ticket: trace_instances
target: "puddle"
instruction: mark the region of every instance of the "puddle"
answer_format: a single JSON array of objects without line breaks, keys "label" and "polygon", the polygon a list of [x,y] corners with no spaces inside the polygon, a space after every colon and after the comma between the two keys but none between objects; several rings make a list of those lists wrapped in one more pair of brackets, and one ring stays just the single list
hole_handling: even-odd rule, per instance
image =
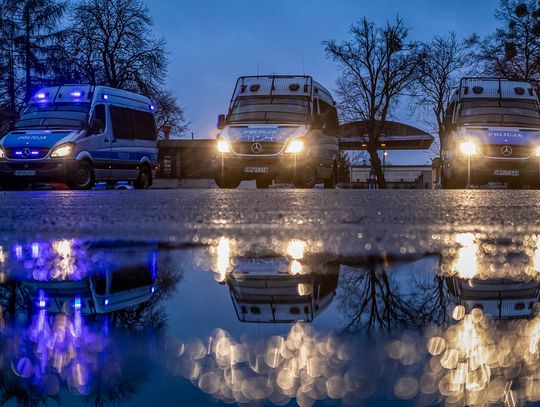
[{"label": "puddle", "polygon": [[0,253],[0,399],[2,403],[66,405],[148,405],[158,399],[161,405],[215,405],[219,403],[257,405],[347,405],[370,404],[427,406],[440,403],[447,405],[520,405],[540,400],[540,317],[537,312],[540,281],[540,237],[530,234],[516,234],[501,238],[472,233],[439,233],[423,239],[422,245],[413,245],[414,239],[396,242],[393,250],[381,250],[358,235],[340,250],[332,250],[326,243],[300,238],[244,241],[230,234],[185,245],[172,242],[88,241],[74,239],[3,242]]}]

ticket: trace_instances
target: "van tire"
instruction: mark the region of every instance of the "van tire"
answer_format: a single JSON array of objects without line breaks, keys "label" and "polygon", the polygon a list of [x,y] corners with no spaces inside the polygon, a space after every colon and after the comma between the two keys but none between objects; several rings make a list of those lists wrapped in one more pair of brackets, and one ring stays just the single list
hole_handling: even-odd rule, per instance
[{"label": "van tire", "polygon": [[91,164],[88,161],[85,160],[78,162],[74,172],[71,177],[68,181],[68,185],[70,189],[81,190],[87,190],[92,189],[95,183],[95,174]]},{"label": "van tire", "polygon": [[144,189],[150,187],[152,184],[152,174],[150,168],[146,165],[144,165],[141,169],[138,176],[133,185],[135,189]]},{"label": "van tire", "polygon": [[303,167],[297,168],[297,172],[294,181],[294,185],[296,188],[309,189],[313,188],[317,181],[317,171],[315,167],[311,164],[307,164],[307,165]]},{"label": "van tire", "polygon": [[260,177],[255,179],[257,189],[268,189],[268,188],[272,183],[272,179],[268,177]]},{"label": "van tire", "polygon": [[224,173],[218,173],[215,177],[215,182],[220,189],[235,189],[240,185],[241,181],[239,177],[231,175]]},{"label": "van tire", "polygon": [[21,181],[5,181],[0,184],[1,188],[5,191],[18,191],[23,190],[29,187],[29,182]]},{"label": "van tire", "polygon": [[334,163],[333,167],[332,168],[332,172],[331,176],[327,179],[324,179],[324,188],[327,189],[335,189],[337,184],[337,172],[338,174],[337,168],[337,164]]}]

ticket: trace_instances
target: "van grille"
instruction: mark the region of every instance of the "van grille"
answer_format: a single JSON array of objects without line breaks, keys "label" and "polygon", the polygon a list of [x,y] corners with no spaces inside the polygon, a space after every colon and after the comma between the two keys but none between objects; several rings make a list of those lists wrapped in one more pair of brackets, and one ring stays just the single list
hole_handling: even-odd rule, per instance
[{"label": "van grille", "polygon": [[[255,142],[236,142],[232,144],[234,152],[238,154],[264,155],[274,154],[278,154],[282,150],[284,143],[272,142],[263,142],[259,143]],[[252,148],[254,144],[258,144],[262,147],[259,152],[255,153]]]},{"label": "van grille", "polygon": [[[511,145],[500,144],[494,145],[488,145],[484,144],[479,147],[480,152],[485,156],[489,157],[504,158],[526,158],[530,156],[533,152],[531,146]],[[511,147],[511,154],[503,155],[503,147]]]},{"label": "van grille", "polygon": [[38,159],[46,157],[49,152],[50,148],[46,147],[27,147],[29,148],[22,147],[17,148],[7,148],[5,151],[7,158],[12,159],[23,159],[27,160],[32,159]]}]

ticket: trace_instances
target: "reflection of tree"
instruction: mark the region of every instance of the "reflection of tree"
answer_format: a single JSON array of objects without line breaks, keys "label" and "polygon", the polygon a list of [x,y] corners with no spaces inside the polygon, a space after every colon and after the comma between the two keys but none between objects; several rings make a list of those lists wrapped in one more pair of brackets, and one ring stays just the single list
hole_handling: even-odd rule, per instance
[{"label": "reflection of tree", "polygon": [[165,330],[167,321],[167,316],[163,308],[160,304],[172,295],[183,277],[183,274],[166,261],[164,267],[161,267],[156,277],[155,286],[156,290],[152,296],[147,302],[140,304],[115,312],[112,316],[113,326],[129,330],[129,331],[150,329],[161,333]]},{"label": "reflection of tree", "polygon": [[345,268],[340,277],[341,307],[348,322],[344,330],[354,331],[379,327],[388,330],[395,328],[409,328],[423,326],[431,322],[444,322],[447,298],[443,280],[432,272],[433,277],[428,280],[418,279],[413,273],[409,277],[415,281],[398,281],[392,278],[392,273],[388,272],[386,263],[377,258],[372,258],[365,263],[361,269]]}]

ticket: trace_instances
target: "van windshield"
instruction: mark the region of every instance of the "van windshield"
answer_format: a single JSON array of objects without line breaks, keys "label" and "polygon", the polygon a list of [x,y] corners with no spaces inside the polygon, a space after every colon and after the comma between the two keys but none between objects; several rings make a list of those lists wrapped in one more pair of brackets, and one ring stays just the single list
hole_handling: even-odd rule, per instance
[{"label": "van windshield", "polygon": [[53,128],[70,129],[81,129],[85,126],[90,108],[90,104],[86,103],[82,104],[71,104],[66,103],[62,104],[31,105],[26,108],[19,119],[15,124],[15,129],[29,129],[36,128],[49,129]]},{"label": "van windshield", "polygon": [[279,97],[260,97],[238,98],[234,102],[228,117],[228,122],[253,122],[276,123],[288,123],[292,122],[305,123],[309,122],[309,99],[304,97]]},{"label": "van windshield", "polygon": [[478,100],[463,101],[461,104],[460,117],[460,123],[465,125],[472,124],[513,125],[540,127],[540,113],[538,104],[532,100],[491,99],[476,99]]}]

